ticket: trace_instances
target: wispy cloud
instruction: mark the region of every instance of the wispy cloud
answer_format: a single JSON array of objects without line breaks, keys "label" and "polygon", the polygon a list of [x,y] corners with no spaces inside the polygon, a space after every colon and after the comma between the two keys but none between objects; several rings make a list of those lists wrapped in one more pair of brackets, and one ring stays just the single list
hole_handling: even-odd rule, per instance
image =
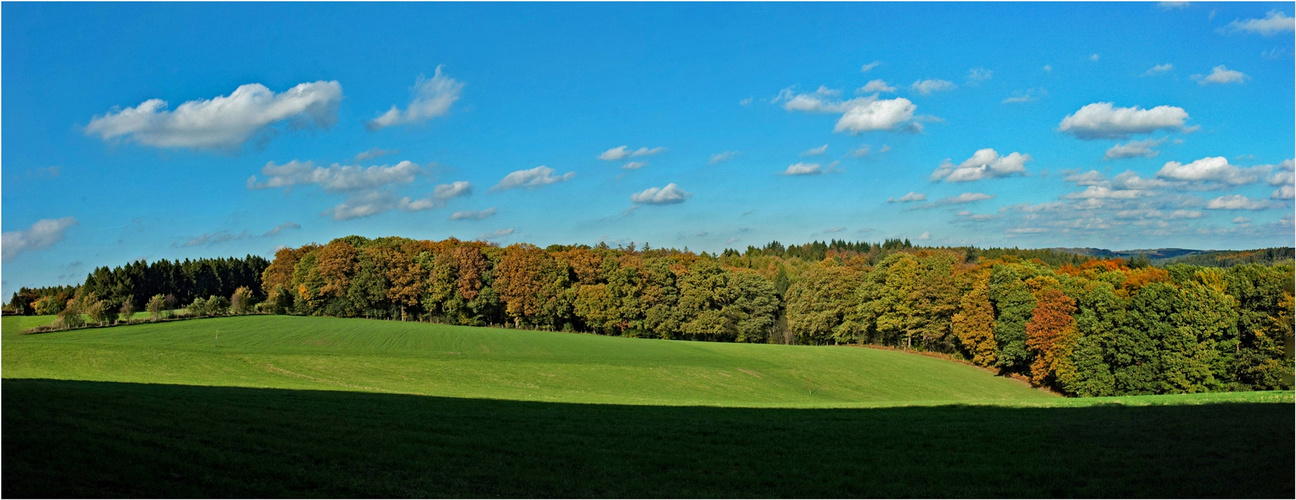
[{"label": "wispy cloud", "polygon": [[1150,139],[1139,141],[1133,141],[1123,144],[1118,144],[1113,146],[1107,150],[1104,156],[1104,160],[1111,160],[1142,157],[1150,158],[1158,155],[1160,151],[1152,149],[1165,141],[1165,137],[1160,139]]},{"label": "wispy cloud", "polygon": [[1156,65],[1146,71],[1142,76],[1153,76],[1163,74],[1168,72],[1173,69],[1173,65],[1169,63],[1162,64]]},{"label": "wispy cloud", "polygon": [[946,80],[932,79],[915,81],[910,88],[921,95],[929,95],[934,92],[951,90],[957,87],[954,83]]},{"label": "wispy cloud", "polygon": [[420,74],[412,91],[414,96],[403,113],[397,106],[393,105],[388,111],[368,122],[367,126],[371,131],[397,125],[413,125],[425,123],[430,120],[447,114],[452,106],[460,97],[464,83],[444,75],[442,71],[442,66],[438,65],[432,79],[427,79]]},{"label": "wispy cloud", "polygon": [[575,172],[568,172],[560,176],[554,176],[555,170],[542,165],[534,168],[515,171],[508,174],[496,185],[490,191],[502,191],[515,188],[525,188],[532,189],[569,180],[574,177]]},{"label": "wispy cloud", "polygon": [[617,161],[631,157],[650,156],[664,152],[667,149],[663,147],[656,147],[652,148],[642,147],[636,150],[630,150],[627,146],[624,145],[612,148],[598,155],[598,159],[606,161]]},{"label": "wispy cloud", "polygon": [[926,194],[922,193],[917,193],[912,191],[899,198],[892,197],[887,200],[888,203],[903,203],[925,201],[927,198]]},{"label": "wispy cloud", "polygon": [[497,212],[497,207],[492,207],[487,209],[479,211],[461,211],[455,212],[451,215],[450,220],[482,220],[494,216]]},{"label": "wispy cloud", "polygon": [[3,232],[0,236],[0,260],[9,261],[15,258],[22,253],[49,248],[63,239],[68,228],[80,224],[74,217],[66,217],[58,219],[40,219],[25,230]]},{"label": "wispy cloud", "polygon": [[514,233],[515,229],[513,228],[506,228],[483,234],[478,236],[477,240],[486,240],[486,241],[499,239],[510,235]]},{"label": "wispy cloud", "polygon": [[789,165],[781,175],[792,176],[817,175],[824,173],[819,163],[807,163],[799,162]]},{"label": "wispy cloud", "polygon": [[821,155],[825,154],[829,146],[828,144],[824,144],[824,145],[806,150],[801,153],[802,156],[814,156]]},{"label": "wispy cloud", "polygon": [[869,63],[862,65],[861,70],[862,73],[866,73],[870,71],[882,63],[876,60]]},{"label": "wispy cloud", "polygon": [[1283,12],[1276,10],[1271,10],[1264,18],[1254,19],[1235,20],[1220,30],[1223,32],[1232,33],[1240,32],[1270,36],[1285,32],[1296,30],[1296,18],[1289,17]]},{"label": "wispy cloud", "polygon": [[709,165],[714,165],[728,161],[734,158],[741,153],[737,151],[724,151],[726,152],[719,153],[712,155],[709,161]]}]

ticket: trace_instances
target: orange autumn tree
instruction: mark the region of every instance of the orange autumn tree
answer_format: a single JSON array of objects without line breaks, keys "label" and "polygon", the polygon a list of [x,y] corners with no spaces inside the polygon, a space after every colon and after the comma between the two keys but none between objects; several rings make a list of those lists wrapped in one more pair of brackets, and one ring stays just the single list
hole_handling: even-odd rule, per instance
[{"label": "orange autumn tree", "polygon": [[1042,385],[1047,381],[1065,381],[1074,375],[1074,368],[1071,364],[1070,358],[1079,337],[1072,314],[1076,313],[1076,301],[1058,289],[1050,287],[1041,290],[1037,295],[1037,304],[1026,326],[1026,344],[1035,356],[1031,366],[1032,383]]}]

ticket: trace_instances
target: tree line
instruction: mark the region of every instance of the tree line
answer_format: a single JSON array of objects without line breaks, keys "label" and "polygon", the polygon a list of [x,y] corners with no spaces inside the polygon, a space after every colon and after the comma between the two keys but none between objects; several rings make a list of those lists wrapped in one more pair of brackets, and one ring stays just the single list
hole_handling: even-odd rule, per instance
[{"label": "tree line", "polygon": [[1292,361],[1283,351],[1293,340],[1293,261],[1269,265],[1250,263],[1221,268],[1176,264],[1156,268],[1143,259],[1100,259],[1050,250],[919,248],[898,239],[876,244],[831,241],[788,246],[777,243],[714,255],[630,244],[626,247],[516,244],[503,247],[480,241],[349,237],[278,250],[272,262],[256,257],[177,263],[136,263],[117,269],[98,268],[75,294],[114,298],[138,306],[164,292],[184,294],[174,300],[201,314],[231,310],[289,314],[393,319],[467,325],[592,332],[606,335],[711,341],[805,344],[869,344],[941,353],[1008,374],[1017,374],[1062,393],[1087,396],[1292,388]]}]

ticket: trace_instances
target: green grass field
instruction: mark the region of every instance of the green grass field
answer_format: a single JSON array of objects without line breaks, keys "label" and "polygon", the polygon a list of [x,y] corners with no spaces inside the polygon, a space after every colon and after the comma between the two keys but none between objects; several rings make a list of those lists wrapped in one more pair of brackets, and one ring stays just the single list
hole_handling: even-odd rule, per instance
[{"label": "green grass field", "polygon": [[1275,392],[1075,399],[1061,398],[976,368],[913,354],[851,347],[811,347],[678,342],[344,319],[254,316],[21,335],[11,317],[3,320],[3,495],[7,497],[409,497],[872,497],[876,496],[969,497],[1293,497],[1293,394]]}]

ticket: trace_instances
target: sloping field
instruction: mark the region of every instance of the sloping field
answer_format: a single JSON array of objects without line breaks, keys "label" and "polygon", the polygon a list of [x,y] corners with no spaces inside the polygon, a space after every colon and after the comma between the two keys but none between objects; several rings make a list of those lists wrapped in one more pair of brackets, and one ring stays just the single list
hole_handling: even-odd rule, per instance
[{"label": "sloping field", "polygon": [[906,353],[857,348],[727,344],[618,338],[566,333],[507,330],[350,319],[277,316],[245,316],[24,335],[6,329],[3,354],[3,377],[290,389],[318,389],[515,400],[587,403],[777,407],[828,407],[981,402],[1009,404],[1056,397],[977,368]]}]

